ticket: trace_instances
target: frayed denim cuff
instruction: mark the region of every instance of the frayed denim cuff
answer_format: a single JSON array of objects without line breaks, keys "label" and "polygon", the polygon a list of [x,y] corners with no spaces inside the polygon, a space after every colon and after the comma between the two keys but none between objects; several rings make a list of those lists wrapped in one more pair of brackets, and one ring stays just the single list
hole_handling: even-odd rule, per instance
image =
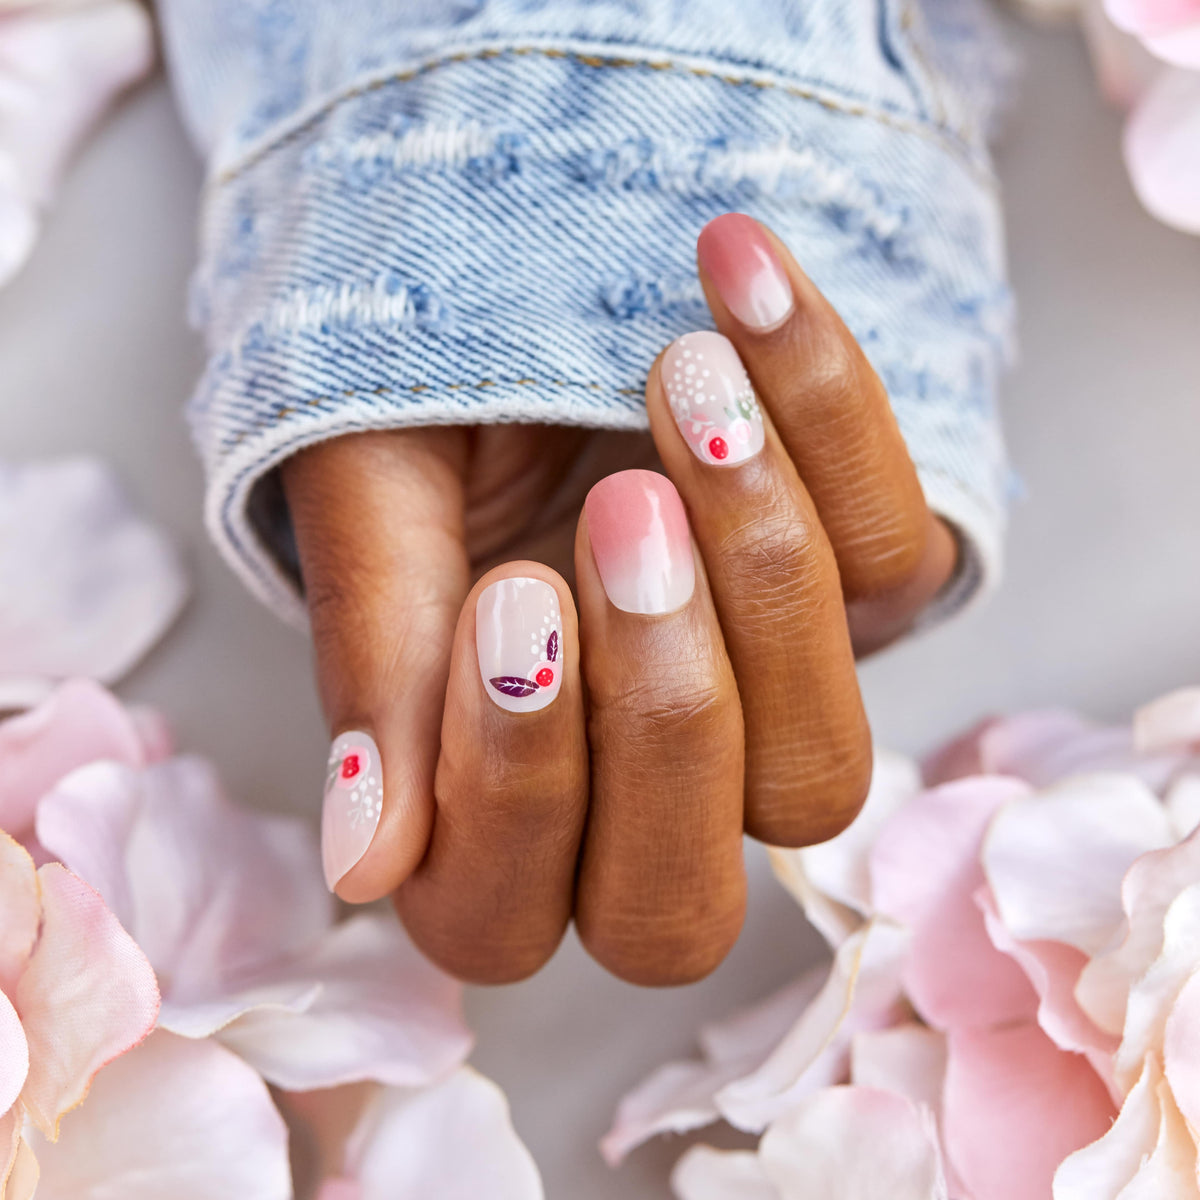
[{"label": "frayed denim cuff", "polygon": [[842,314],[883,377],[932,506],[956,528],[964,551],[961,569],[931,616],[939,619],[990,587],[999,577],[1008,475],[994,398],[1011,322],[997,198],[981,136],[923,100],[908,109],[809,79],[708,57],[558,39],[552,43],[472,45],[376,70],[227,153],[208,186],[193,304],[211,353],[189,416],[208,474],[207,522],[217,545],[256,595],[291,622],[305,622],[289,523],[274,468],[303,446],[351,432],[440,424],[543,422],[613,429],[645,429],[643,382],[659,350],[681,333],[712,325],[694,271],[695,238],[707,220],[733,208],[753,214],[777,231]]}]

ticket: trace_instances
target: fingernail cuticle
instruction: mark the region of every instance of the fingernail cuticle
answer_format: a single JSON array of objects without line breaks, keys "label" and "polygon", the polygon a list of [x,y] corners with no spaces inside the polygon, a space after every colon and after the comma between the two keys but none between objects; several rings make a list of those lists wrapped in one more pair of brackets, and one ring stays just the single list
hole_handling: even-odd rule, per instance
[{"label": "fingernail cuticle", "polygon": [[382,813],[383,787],[382,763],[376,742],[367,734],[359,731],[349,731],[338,736],[332,744],[327,768],[322,819],[322,859],[326,881],[330,890],[362,859],[374,838]]},{"label": "fingernail cuticle", "polygon": [[716,332],[698,332],[685,335],[673,343],[662,361],[662,378],[669,406],[682,435],[697,458],[710,465],[734,466],[754,457],[764,446],[764,424],[752,383],[732,342]]},{"label": "fingernail cuticle", "polygon": [[476,610],[476,644],[481,676],[490,700],[509,712],[531,712],[547,707],[557,696],[562,683],[563,633],[558,593],[554,587],[539,579],[521,577],[498,580],[480,592]]}]

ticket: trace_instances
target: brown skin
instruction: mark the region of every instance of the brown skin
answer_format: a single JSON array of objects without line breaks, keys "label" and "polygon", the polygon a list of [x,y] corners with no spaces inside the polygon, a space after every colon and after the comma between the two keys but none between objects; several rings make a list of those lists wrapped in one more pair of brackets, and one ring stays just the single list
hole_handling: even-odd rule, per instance
[{"label": "brown skin", "polygon": [[[531,975],[551,956],[572,916],[590,953],[617,975],[641,984],[689,983],[716,967],[736,939],[746,905],[741,832],[778,845],[806,845],[833,837],[857,815],[871,776],[870,736],[857,685],[853,654],[876,650],[904,633],[953,572],[956,550],[952,533],[929,512],[882,385],[844,325],[778,241],[797,301],[793,315],[768,334],[742,329],[704,279],[716,324],[738,347],[767,414],[764,452],[738,467],[709,467],[693,457],[670,417],[656,363],[646,389],[652,437],[531,426],[413,430],[345,436],[298,453],[282,469],[310,606],[321,696],[333,730],[368,729],[380,745],[385,774],[385,811],[370,850],[337,886],[343,899],[360,903],[392,893],[413,939],[435,960],[465,980],[500,983]],[[697,557],[697,591],[679,612],[653,617],[622,613],[608,602],[595,568],[580,507],[590,485],[614,470],[656,464],[655,454],[687,506]],[[488,700],[474,657],[474,596],[497,578],[533,574],[558,588],[563,616],[564,683],[555,703],[536,713],[508,714]],[[565,577],[575,579],[579,627]]]}]

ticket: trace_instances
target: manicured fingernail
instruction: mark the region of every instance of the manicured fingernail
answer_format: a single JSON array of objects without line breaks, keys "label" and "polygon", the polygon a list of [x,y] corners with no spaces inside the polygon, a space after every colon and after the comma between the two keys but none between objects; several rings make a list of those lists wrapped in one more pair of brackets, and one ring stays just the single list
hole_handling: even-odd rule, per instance
[{"label": "manicured fingernail", "polygon": [[697,457],[705,463],[726,466],[736,465],[756,455],[765,444],[762,417],[751,381],[733,344],[722,335],[711,332],[697,332],[682,336],[669,348],[660,368],[668,402],[681,433]]},{"label": "manicured fingernail", "polygon": [[689,600],[694,590],[695,572],[688,524],[682,501],[671,482],[658,473],[642,470],[629,470],[604,478],[591,489],[585,503],[588,533],[596,566],[609,599],[617,608],[630,613],[659,614],[677,610]]},{"label": "manicured fingernail", "polygon": [[369,735],[361,732],[346,732],[337,737],[331,748],[326,778],[322,824],[322,857],[326,882],[331,890],[361,859],[371,844],[381,817],[383,793],[382,765],[377,745]]},{"label": "manicured fingernail", "polygon": [[709,223],[701,233],[698,244],[699,260],[726,306],[737,320],[752,330],[768,330],[778,325],[793,311],[795,300],[790,281],[771,244],[756,221],[742,214],[732,212]]},{"label": "manicured fingernail", "polygon": [[562,625],[557,591],[542,580],[521,577],[502,579],[481,591],[476,609],[476,643],[481,675],[488,695],[498,706],[512,712],[528,712],[546,707],[558,696],[562,675]]}]

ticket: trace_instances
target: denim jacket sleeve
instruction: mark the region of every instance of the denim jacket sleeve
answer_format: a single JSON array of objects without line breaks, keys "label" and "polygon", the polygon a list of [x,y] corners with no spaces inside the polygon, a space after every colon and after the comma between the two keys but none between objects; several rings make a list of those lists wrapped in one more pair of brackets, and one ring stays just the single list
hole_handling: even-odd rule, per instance
[{"label": "denim jacket sleeve", "polygon": [[642,390],[648,366],[670,338],[710,322],[694,272],[694,238],[708,218],[738,208],[770,223],[837,306],[885,380],[931,505],[958,529],[964,564],[939,608],[948,612],[996,581],[1000,568],[1008,474],[994,396],[1011,326],[1000,211],[985,139],[1003,56],[978,0],[650,0],[159,0],[166,46],[185,121],[210,162],[191,308],[208,341],[207,367],[190,405],[190,422],[208,474],[207,523],[216,543],[254,592],[288,619],[304,622],[294,550],[275,466],[300,447],[350,431],[440,423],[534,421],[629,429],[646,427]]}]

